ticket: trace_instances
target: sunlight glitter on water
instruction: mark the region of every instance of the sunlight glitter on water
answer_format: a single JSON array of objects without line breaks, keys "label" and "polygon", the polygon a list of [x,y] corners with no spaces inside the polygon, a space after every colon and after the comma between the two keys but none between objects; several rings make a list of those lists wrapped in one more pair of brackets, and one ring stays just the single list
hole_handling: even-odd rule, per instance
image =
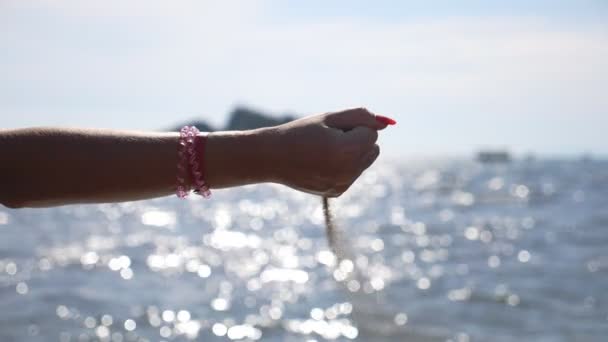
[{"label": "sunlight glitter on water", "polygon": [[[2,226],[6,241],[15,242],[3,247],[0,263],[0,285],[9,290],[1,294],[20,331],[35,341],[50,334],[60,341],[89,340],[135,341],[216,339],[325,340],[333,339],[441,341],[480,340],[512,340],[541,314],[552,319],[537,326],[541,335],[554,336],[552,331],[580,331],[575,319],[582,317],[600,335],[605,329],[606,299],[600,290],[607,287],[608,260],[602,248],[607,239],[599,229],[608,218],[589,208],[600,207],[605,196],[601,169],[593,169],[592,177],[568,163],[556,169],[516,164],[498,168],[470,164],[432,164],[390,165],[372,170],[332,206],[343,244],[342,254],[335,255],[326,243],[320,199],[277,186],[254,186],[214,193],[212,201],[170,199],[97,206],[76,206],[44,211],[10,212]],[[18,322],[18,311],[24,305],[44,313],[37,322]],[[546,280],[535,280],[541,269]],[[579,179],[573,186],[565,179]]]},{"label": "sunlight glitter on water", "polygon": [[4,225],[8,224],[9,220],[9,216],[8,214],[1,211],[0,212],[0,225]]},{"label": "sunlight glitter on water", "polygon": [[141,220],[144,225],[172,228],[176,222],[176,217],[174,212],[165,211],[157,210],[151,210],[144,212],[141,216]]}]

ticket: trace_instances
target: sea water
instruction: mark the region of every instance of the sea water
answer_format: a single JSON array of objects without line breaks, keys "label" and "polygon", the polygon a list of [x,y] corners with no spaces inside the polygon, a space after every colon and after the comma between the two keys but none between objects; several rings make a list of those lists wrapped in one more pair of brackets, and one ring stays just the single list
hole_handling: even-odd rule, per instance
[{"label": "sea water", "polygon": [[583,160],[529,160],[491,166],[463,160],[403,161],[374,164],[346,194],[332,202],[336,226],[347,257],[337,259],[328,244],[320,198],[275,185],[250,186],[215,192],[210,200],[194,197],[184,202],[173,197],[129,203],[14,210],[0,208],[0,341],[216,341],[239,340],[287,341],[604,341],[608,333],[608,162]]}]

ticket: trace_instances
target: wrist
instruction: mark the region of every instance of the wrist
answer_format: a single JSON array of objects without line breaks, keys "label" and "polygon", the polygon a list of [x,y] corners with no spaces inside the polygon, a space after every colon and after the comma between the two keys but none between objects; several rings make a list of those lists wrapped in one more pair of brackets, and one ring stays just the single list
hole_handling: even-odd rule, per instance
[{"label": "wrist", "polygon": [[247,162],[251,163],[254,168],[259,182],[279,182],[280,176],[280,169],[279,167],[282,159],[279,153],[280,151],[280,139],[278,131],[275,127],[269,127],[246,131],[250,134],[249,141],[251,150],[249,156],[253,158]]},{"label": "wrist", "polygon": [[266,182],[273,182],[277,180],[276,167],[276,135],[273,128],[263,128],[254,130],[213,132],[209,134],[205,151],[205,170],[206,180],[211,188],[219,188]]}]

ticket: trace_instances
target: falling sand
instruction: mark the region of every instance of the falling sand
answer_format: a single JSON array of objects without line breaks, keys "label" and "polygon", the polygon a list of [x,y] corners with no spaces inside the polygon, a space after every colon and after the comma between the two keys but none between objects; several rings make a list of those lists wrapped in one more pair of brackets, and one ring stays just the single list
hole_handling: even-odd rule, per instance
[{"label": "falling sand", "polygon": [[325,221],[328,244],[331,250],[336,257],[338,263],[345,258],[345,252],[343,248],[343,244],[338,244],[338,231],[337,233],[329,201],[329,198],[324,196],[322,199],[323,212]]},{"label": "falling sand", "polygon": [[[370,281],[360,271],[354,262],[356,258],[352,246],[347,237],[342,234],[335,221],[328,197],[322,197],[322,202],[323,212],[326,228],[326,234],[329,247],[335,258],[335,270],[343,274],[340,279],[336,278],[336,274],[334,271],[334,278],[341,286],[353,306],[352,317],[359,329],[360,336],[364,337],[385,335],[390,336],[394,334],[398,334],[399,327],[391,325],[396,314],[399,310],[388,303],[381,301],[379,291],[374,295],[361,290],[361,285]],[[381,329],[374,325],[382,325]],[[351,286],[357,284],[355,288]],[[349,264],[352,266],[344,267]]]}]

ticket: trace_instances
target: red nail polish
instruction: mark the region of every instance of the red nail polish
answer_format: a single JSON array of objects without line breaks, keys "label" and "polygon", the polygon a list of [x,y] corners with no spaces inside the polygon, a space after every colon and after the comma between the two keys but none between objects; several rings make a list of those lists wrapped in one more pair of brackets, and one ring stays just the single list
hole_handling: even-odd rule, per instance
[{"label": "red nail polish", "polygon": [[396,121],[390,118],[384,116],[378,115],[376,115],[376,119],[377,121],[386,125],[395,125],[396,123]]}]

